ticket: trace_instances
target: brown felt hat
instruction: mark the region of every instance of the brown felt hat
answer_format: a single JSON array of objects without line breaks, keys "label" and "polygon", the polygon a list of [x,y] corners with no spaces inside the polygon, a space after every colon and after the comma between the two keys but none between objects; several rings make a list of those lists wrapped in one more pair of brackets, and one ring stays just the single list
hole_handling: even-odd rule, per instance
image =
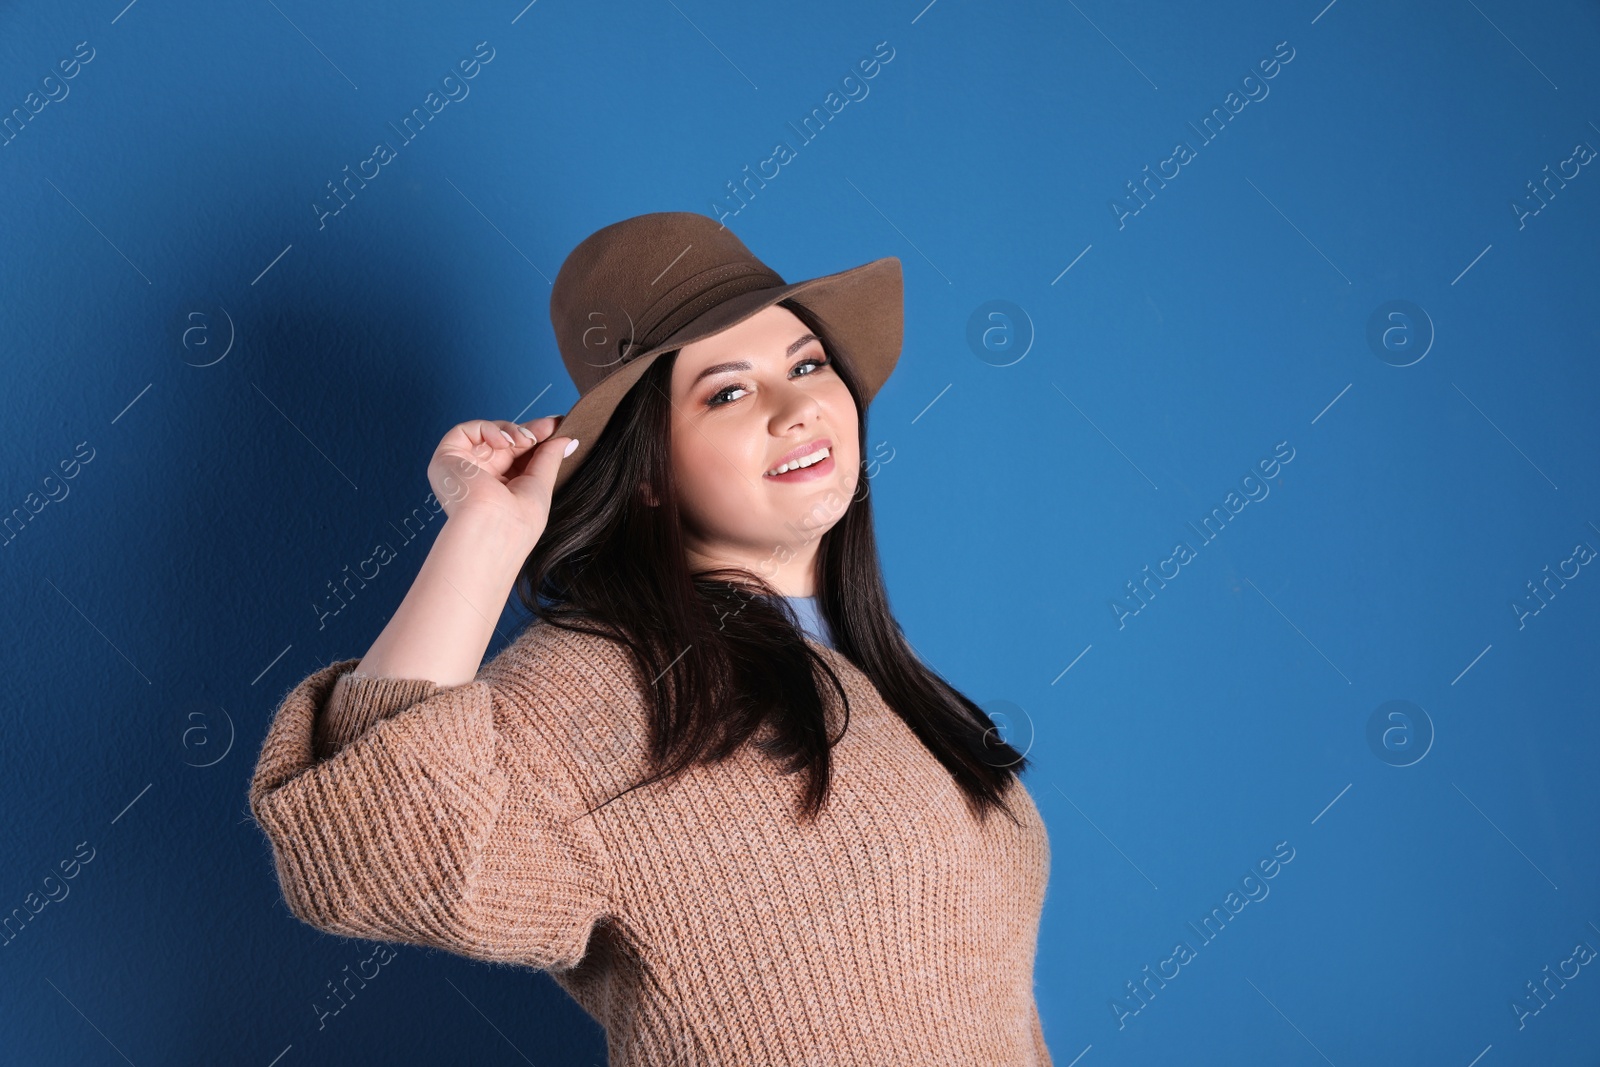
[{"label": "brown felt hat", "polygon": [[560,355],[581,397],[557,425],[556,434],[578,439],[578,449],[562,463],[555,485],[558,490],[581,464],[606,427],[617,404],[658,356],[715,334],[787,298],[816,315],[847,350],[863,393],[863,409],[890,375],[900,355],[904,328],[902,268],[898,257],[886,257],[836,273],[789,283],[750,252],[732,232],[707,216],[692,212],[660,212],[635,216],[602,228],[583,240],[565,259],[552,286],[550,312]]}]

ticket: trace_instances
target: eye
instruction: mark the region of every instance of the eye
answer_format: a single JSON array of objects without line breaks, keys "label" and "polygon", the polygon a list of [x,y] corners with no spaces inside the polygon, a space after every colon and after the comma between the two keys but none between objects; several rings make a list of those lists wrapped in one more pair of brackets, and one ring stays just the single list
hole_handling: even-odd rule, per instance
[{"label": "eye", "polygon": [[[707,397],[706,405],[713,408],[723,406],[738,398],[727,395],[736,391],[748,391],[747,387],[739,383],[732,383]],[[792,372],[797,376],[808,376],[829,365],[831,361],[827,358],[807,357],[796,364]],[[802,371],[807,366],[814,368]]]}]

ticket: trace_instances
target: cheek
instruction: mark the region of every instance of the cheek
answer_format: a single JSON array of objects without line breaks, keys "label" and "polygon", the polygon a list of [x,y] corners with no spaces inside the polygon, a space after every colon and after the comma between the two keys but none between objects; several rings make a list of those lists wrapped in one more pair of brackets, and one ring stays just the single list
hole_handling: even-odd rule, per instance
[{"label": "cheek", "polygon": [[703,426],[688,431],[687,435],[675,439],[673,452],[680,507],[701,526],[712,520],[717,525],[725,524],[730,517],[749,513],[748,500],[754,489],[737,466],[742,458],[738,442]]},{"label": "cheek", "polygon": [[848,461],[848,465],[853,466],[860,461],[858,440],[859,434],[858,414],[852,396],[841,380],[831,384],[822,402],[829,424],[834,428],[836,437],[835,446],[839,459]]}]

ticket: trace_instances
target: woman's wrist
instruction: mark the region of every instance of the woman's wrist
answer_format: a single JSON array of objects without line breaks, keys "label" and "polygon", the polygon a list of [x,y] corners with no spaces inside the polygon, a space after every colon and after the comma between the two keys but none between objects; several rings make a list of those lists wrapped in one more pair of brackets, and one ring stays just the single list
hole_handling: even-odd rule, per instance
[{"label": "woman's wrist", "polygon": [[519,570],[522,563],[533,549],[543,531],[534,529],[500,509],[490,508],[463,508],[448,516],[439,536],[443,539],[445,530],[452,531],[451,537],[474,543],[493,558],[514,559]]}]

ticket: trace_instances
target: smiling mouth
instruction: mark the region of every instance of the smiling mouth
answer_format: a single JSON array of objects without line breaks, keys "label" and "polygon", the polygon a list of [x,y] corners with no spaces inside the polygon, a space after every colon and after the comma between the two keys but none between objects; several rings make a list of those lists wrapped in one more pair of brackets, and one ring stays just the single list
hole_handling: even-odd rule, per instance
[{"label": "smiling mouth", "polygon": [[808,470],[829,462],[832,457],[832,447],[824,446],[805,456],[800,457],[789,463],[765,472],[766,477],[780,478],[801,471]]}]

